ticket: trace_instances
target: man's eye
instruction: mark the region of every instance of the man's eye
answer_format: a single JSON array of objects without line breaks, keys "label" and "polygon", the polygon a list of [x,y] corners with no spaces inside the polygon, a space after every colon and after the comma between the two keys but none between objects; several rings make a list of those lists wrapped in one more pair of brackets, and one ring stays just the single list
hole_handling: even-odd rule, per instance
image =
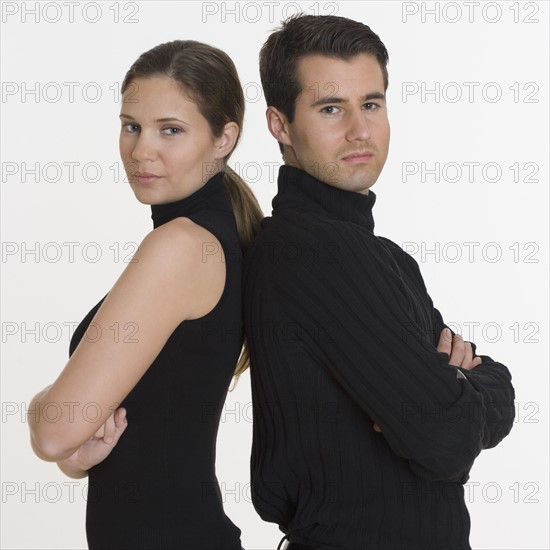
[{"label": "man's eye", "polygon": [[338,108],[335,106],[327,106],[322,109],[323,114],[324,113],[329,114],[333,114],[337,112]]},{"label": "man's eye", "polygon": [[379,106],[375,103],[366,103],[365,106],[366,110],[376,110],[378,107]]},{"label": "man's eye", "polygon": [[163,133],[167,135],[176,135],[182,132],[183,131],[179,128],[175,127],[167,127],[162,130]]}]

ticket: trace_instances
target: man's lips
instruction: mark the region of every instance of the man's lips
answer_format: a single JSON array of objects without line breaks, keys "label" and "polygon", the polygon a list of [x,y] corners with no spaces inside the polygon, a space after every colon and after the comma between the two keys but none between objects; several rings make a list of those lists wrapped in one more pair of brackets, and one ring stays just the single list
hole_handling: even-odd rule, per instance
[{"label": "man's lips", "polygon": [[355,152],[342,157],[342,160],[346,161],[350,163],[356,163],[367,162],[374,156],[372,152],[368,151],[364,151],[362,152]]}]

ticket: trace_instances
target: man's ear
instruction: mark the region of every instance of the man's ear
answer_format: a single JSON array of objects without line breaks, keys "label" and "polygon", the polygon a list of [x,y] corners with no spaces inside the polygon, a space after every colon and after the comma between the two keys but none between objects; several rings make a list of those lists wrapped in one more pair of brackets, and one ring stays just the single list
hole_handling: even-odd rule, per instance
[{"label": "man's ear", "polygon": [[239,135],[239,126],[234,122],[229,122],[225,124],[222,134],[215,139],[216,152],[215,159],[222,159],[231,153],[234,148]]},{"label": "man's ear", "polygon": [[273,106],[269,106],[266,111],[266,116],[268,128],[270,132],[277,141],[283,145],[292,146],[292,142],[289,130],[289,123],[286,115],[274,107]]}]

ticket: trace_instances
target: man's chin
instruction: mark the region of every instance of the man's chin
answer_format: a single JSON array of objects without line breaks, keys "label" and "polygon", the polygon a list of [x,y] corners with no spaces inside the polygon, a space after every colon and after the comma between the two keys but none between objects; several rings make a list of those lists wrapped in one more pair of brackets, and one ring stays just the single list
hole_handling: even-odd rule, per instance
[{"label": "man's chin", "polygon": [[353,169],[345,168],[340,168],[339,172],[332,177],[333,183],[331,184],[342,189],[367,194],[370,187],[376,182],[377,176],[375,178],[371,170],[358,166]]}]

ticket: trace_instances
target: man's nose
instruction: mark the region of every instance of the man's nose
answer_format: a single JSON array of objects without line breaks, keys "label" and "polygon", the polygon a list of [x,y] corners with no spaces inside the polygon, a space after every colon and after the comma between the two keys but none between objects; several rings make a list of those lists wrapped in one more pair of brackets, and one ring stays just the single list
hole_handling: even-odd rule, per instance
[{"label": "man's nose", "polygon": [[370,132],[369,123],[366,111],[360,109],[358,110],[353,110],[349,115],[349,124],[346,137],[349,141],[359,140],[364,141],[368,140],[371,136]]}]

